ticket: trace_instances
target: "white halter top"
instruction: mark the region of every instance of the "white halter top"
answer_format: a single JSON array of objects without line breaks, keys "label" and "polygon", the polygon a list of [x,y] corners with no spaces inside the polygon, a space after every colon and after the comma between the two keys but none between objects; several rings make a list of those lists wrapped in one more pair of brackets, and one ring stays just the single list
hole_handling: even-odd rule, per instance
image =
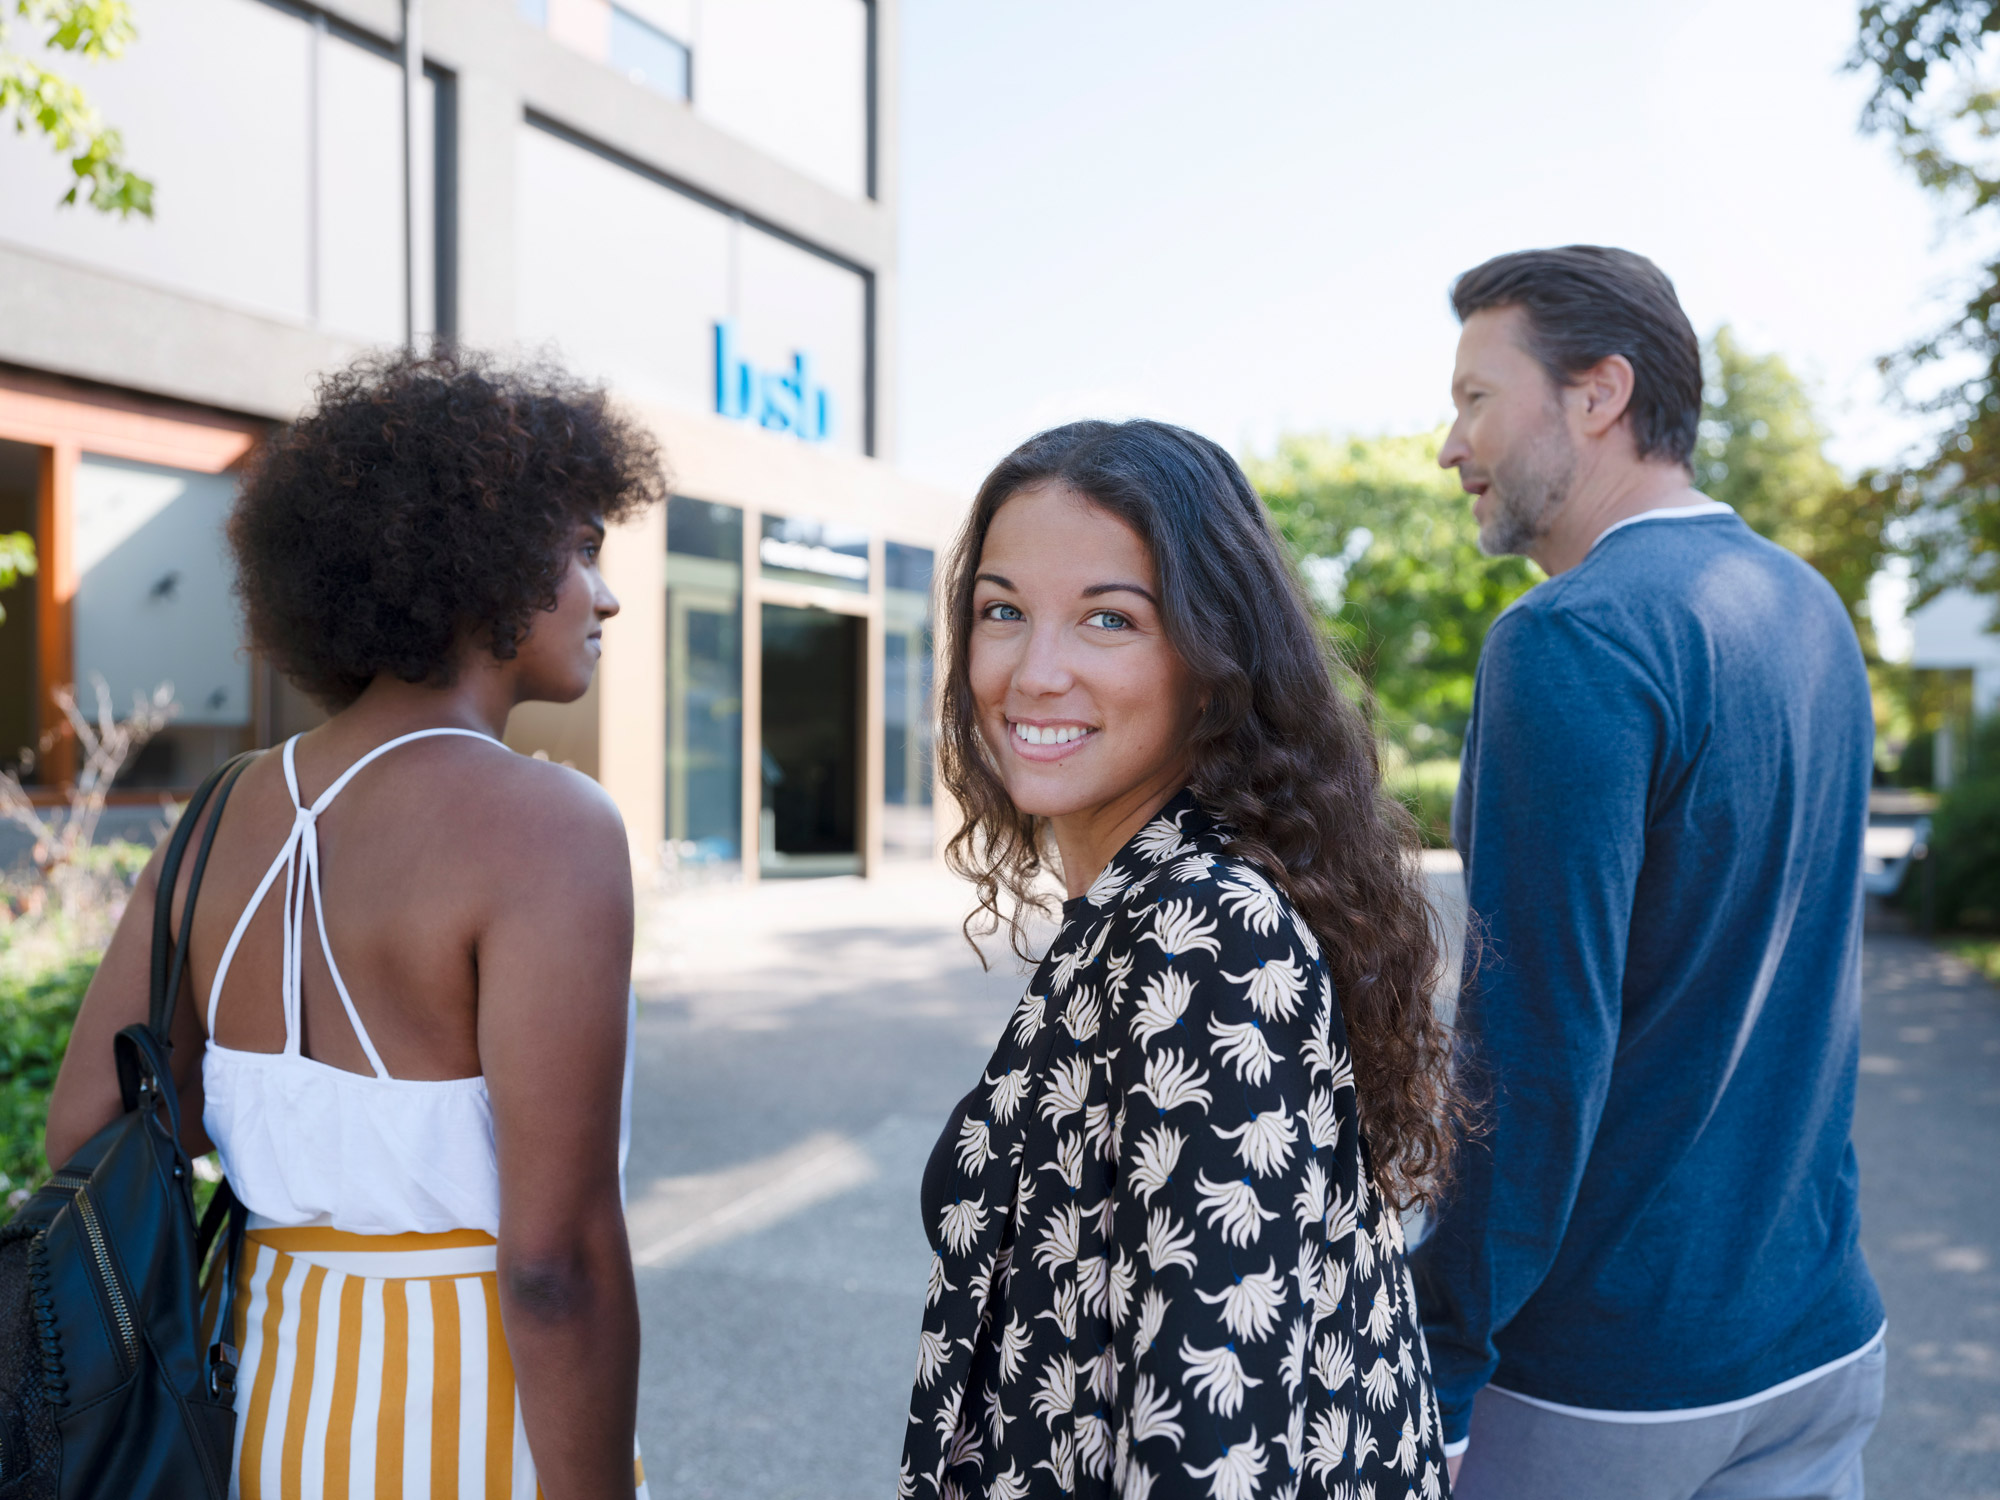
[{"label": "white halter top", "polygon": [[[435,1081],[391,1078],[353,1004],[328,939],[321,889],[316,821],[359,771],[390,750],[416,740],[452,734],[496,742],[471,730],[436,728],[395,737],[356,761],[308,807],[301,802],[294,760],[295,737],[283,745],[283,769],[296,814],[291,832],[235,926],[217,969],[206,1010],[210,1038],[203,1057],[204,1122],[233,1190],[251,1212],[253,1225],[329,1227],[360,1234],[435,1233],[456,1229],[499,1230],[499,1188],[490,1099],[484,1076]],[[281,988],[285,1029],[284,1050],[267,1054],[222,1047],[213,1042],[217,1001],[246,927],[282,872],[284,877]],[[354,1073],[301,1054],[301,980],[308,895],[328,971],[373,1074]]]}]

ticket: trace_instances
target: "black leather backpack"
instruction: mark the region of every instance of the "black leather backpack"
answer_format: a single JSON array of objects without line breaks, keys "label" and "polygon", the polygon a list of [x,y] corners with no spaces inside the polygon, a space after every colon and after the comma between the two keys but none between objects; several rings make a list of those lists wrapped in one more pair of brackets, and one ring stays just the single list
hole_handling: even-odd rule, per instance
[{"label": "black leather backpack", "polygon": [[[227,1500],[233,1443],[236,1351],[229,1345],[235,1276],[245,1214],[223,1184],[198,1229],[194,1218],[190,1162],[180,1143],[180,1105],[167,1060],[173,1013],[184,970],[196,894],[227,796],[248,758],[232,760],[203,783],[175,828],[161,867],[152,946],[150,1021],[121,1030],[114,1043],[125,1114],[97,1134],[0,1228],[0,1500]],[[212,795],[215,813],[198,848],[177,943],[171,930],[171,900],[187,843]],[[218,1242],[219,1305],[213,1340],[202,1348],[200,1272]]]}]

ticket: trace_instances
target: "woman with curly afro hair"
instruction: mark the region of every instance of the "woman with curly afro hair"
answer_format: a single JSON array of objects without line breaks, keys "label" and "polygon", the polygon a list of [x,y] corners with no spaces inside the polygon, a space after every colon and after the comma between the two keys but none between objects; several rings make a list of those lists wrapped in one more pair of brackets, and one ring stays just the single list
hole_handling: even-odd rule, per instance
[{"label": "woman with curly afro hair", "polygon": [[46,1145],[60,1162],[122,1110],[111,1039],[147,1014],[150,934],[158,901],[185,925],[187,977],[173,1021],[174,1059],[188,1152],[216,1151],[248,1219],[235,1300],[235,1485],[244,1494],[386,1493],[604,1497],[645,1492],[634,1444],[639,1325],[620,1195],[619,1159],[633,917],[628,845],[618,812],[594,781],[500,744],[510,711],[524,701],[572,702],[588,689],[615,601],[598,568],[606,527],[663,498],[665,480],[653,441],[592,390],[544,368],[512,369],[451,351],[368,360],[326,380],[313,409],[272,439],[246,480],[227,529],[252,643],[332,716],[240,770],[190,915],[187,877],[160,891],[157,859],[141,878],[83,1006],[52,1102]]}]

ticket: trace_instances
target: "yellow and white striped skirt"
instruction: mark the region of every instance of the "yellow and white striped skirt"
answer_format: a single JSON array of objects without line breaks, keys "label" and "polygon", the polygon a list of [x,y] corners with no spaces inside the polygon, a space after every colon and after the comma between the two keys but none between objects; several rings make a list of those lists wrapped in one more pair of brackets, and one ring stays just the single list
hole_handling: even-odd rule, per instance
[{"label": "yellow and white striped skirt", "polygon": [[[327,1229],[252,1227],[239,1267],[234,1497],[253,1500],[532,1500],[539,1495],[501,1320],[494,1237],[480,1230],[376,1236]],[[648,1500],[635,1445],[635,1500]]]}]

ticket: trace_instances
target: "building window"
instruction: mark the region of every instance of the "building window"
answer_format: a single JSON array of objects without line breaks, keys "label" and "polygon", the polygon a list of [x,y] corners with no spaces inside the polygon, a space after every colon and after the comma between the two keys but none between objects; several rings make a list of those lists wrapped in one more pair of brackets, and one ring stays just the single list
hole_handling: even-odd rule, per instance
[{"label": "building window", "polygon": [[678,496],[669,501],[667,529],[668,642],[667,830],[674,857],[681,863],[711,864],[739,859],[742,821],[742,512],[735,507]]},{"label": "building window", "polygon": [[934,553],[929,549],[888,542],[884,550],[884,853],[929,857],[935,839],[932,816],[934,655],[931,602]]},{"label": "building window", "polygon": [[672,98],[687,99],[690,93],[690,53],[686,46],[644,20],[614,5],[610,14],[607,57],[609,65],[635,83]]},{"label": "building window", "polygon": [[867,532],[858,529],[814,521],[766,515],[763,520],[759,551],[762,576],[768,579],[861,592],[868,590],[869,569]]}]

